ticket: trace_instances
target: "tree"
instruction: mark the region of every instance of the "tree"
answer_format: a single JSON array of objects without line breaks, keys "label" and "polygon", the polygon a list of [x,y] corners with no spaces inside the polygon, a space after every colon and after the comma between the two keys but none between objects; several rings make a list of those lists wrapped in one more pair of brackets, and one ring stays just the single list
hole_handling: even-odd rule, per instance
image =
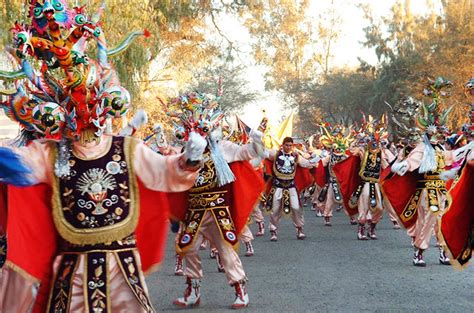
[{"label": "tree", "polygon": [[189,88],[202,92],[215,95],[222,93],[219,102],[223,111],[228,112],[237,113],[246,105],[255,101],[259,97],[258,93],[250,88],[249,83],[245,77],[245,69],[242,65],[236,66],[229,63],[225,63],[221,66],[217,67],[208,67],[198,72],[195,76],[195,82]]},{"label": "tree", "polygon": [[305,87],[304,95],[299,106],[299,111],[300,131],[304,131],[311,133],[317,130],[319,125],[325,121],[333,123],[340,123],[348,125],[360,120],[362,113],[371,114],[378,116],[385,111],[378,108],[367,106],[366,102],[372,91],[373,77],[369,74],[346,69],[340,69],[327,75],[325,81],[318,83],[308,82]]},{"label": "tree", "polygon": [[428,1],[427,6],[429,13],[425,15],[414,15],[411,11],[410,0],[399,1],[392,7],[390,15],[379,20],[374,18],[369,7],[361,6],[370,25],[364,29],[366,36],[365,47],[375,48],[380,64],[372,65],[362,62],[361,70],[374,72],[376,77],[372,94],[368,102],[373,106],[383,106],[384,100],[394,103],[402,97],[407,95],[420,96],[428,77],[433,78],[440,76],[446,77],[455,83],[455,87],[447,104],[455,106],[451,121],[453,125],[462,123],[468,107],[464,105],[465,100],[462,90],[462,85],[472,76],[472,56],[474,52],[474,38],[471,34],[474,30],[474,2],[467,0],[440,0],[441,12],[436,12],[433,1]]}]

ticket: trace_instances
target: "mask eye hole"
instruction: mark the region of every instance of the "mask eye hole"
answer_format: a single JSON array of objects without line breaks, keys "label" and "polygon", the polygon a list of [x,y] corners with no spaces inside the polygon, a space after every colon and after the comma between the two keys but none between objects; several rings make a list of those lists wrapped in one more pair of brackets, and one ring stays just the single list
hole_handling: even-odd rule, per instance
[{"label": "mask eye hole", "polygon": [[40,8],[34,8],[33,13],[35,17],[40,17],[42,14],[42,9]]}]

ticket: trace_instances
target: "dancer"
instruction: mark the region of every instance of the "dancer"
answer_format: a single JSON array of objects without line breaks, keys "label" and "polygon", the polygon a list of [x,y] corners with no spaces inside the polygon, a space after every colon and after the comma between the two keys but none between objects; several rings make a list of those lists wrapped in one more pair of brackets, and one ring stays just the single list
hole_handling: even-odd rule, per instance
[{"label": "dancer", "polygon": [[217,100],[206,95],[195,92],[181,96],[171,101],[169,107],[170,115],[175,118],[178,126],[177,132],[182,137],[186,137],[189,132],[194,130],[206,137],[208,143],[205,153],[205,162],[194,185],[187,193],[174,195],[173,208],[177,219],[182,220],[185,225],[180,233],[178,243],[176,247],[178,253],[184,256],[185,264],[186,289],[183,296],[173,301],[176,306],[187,307],[199,305],[201,298],[200,288],[203,275],[199,250],[200,244],[204,238],[210,241],[211,245],[217,248],[219,257],[222,263],[228,283],[235,288],[236,297],[231,308],[242,308],[248,306],[249,300],[246,285],[247,278],[240,259],[235,250],[240,232],[245,226],[258,196],[263,188],[263,182],[261,178],[247,161],[262,153],[261,132],[251,132],[252,142],[241,146],[222,139],[219,124],[224,114],[219,109]]},{"label": "dancer", "polygon": [[[273,178],[271,188],[266,197],[266,207],[267,211],[271,211],[270,226],[271,241],[277,241],[277,231],[280,220],[283,214],[292,214],[292,218],[296,231],[296,235],[297,239],[302,240],[307,238],[303,231],[304,221],[303,209],[300,205],[298,191],[303,190],[311,184],[313,179],[310,173],[299,170],[301,173],[297,173],[299,166],[307,168],[315,167],[319,161],[319,157],[309,161],[301,157],[293,151],[293,139],[287,136],[283,141],[280,151],[270,150],[269,159],[273,164],[272,168]],[[298,174],[303,178],[299,184],[297,182]]]}]

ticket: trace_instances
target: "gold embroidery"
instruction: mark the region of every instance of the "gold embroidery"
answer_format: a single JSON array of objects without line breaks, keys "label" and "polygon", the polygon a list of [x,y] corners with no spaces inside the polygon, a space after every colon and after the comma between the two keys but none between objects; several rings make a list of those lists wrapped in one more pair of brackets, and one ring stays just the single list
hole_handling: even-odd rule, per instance
[{"label": "gold embroidery", "polygon": [[[52,198],[53,214],[54,223],[58,232],[62,238],[69,242],[80,245],[105,243],[120,240],[134,232],[138,222],[139,214],[139,194],[136,177],[133,166],[133,155],[138,141],[130,137],[124,138],[124,150],[125,160],[128,166],[129,186],[129,201],[130,203],[128,216],[118,223],[110,223],[106,226],[98,228],[89,228],[79,229],[69,224],[63,215],[61,201],[61,194],[59,190],[59,179],[53,175],[53,194]],[[52,162],[54,164],[57,153],[57,148],[53,144]],[[96,222],[93,217],[83,220],[91,225],[95,225]]]},{"label": "gold embroidery", "polygon": [[222,205],[225,201],[224,196],[227,191],[223,191],[215,192],[189,193],[189,200],[190,208],[195,209],[214,207],[218,205]]},{"label": "gold embroidery", "polygon": [[200,170],[194,186],[190,190],[191,193],[195,193],[204,191],[209,190],[217,186],[217,176],[215,170],[214,164],[210,156],[209,151],[203,155],[205,161],[202,169]]}]

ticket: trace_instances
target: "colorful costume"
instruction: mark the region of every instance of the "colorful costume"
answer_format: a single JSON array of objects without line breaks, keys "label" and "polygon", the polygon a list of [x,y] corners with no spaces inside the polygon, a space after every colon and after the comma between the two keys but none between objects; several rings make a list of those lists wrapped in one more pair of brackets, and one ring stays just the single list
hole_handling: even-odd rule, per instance
[{"label": "colorful costume", "polygon": [[313,178],[309,172],[302,168],[310,168],[314,167],[318,160],[312,163],[294,152],[286,153],[282,149],[278,151],[272,151],[269,158],[272,162],[272,171],[273,179],[271,187],[266,196],[266,207],[267,211],[271,211],[270,224],[271,241],[277,241],[277,229],[283,213],[288,214],[292,213],[292,218],[297,234],[297,239],[305,239],[305,234],[303,233],[304,219],[303,210],[300,205],[299,196],[299,192],[310,186],[313,182]]},{"label": "colorful costume", "polygon": [[[376,226],[382,217],[383,209],[383,201],[379,183],[380,183],[383,169],[387,168],[395,158],[388,148],[382,146],[382,140],[385,140],[388,134],[386,130],[385,117],[378,121],[369,116],[368,120],[364,121],[364,125],[358,136],[364,136],[359,139],[359,146],[352,147],[350,150],[353,156],[339,165],[341,168],[347,163],[352,162],[351,158],[360,158],[353,161],[359,164],[350,168],[357,170],[351,172],[349,169],[337,172],[335,177],[340,181],[350,181],[352,177],[359,175],[360,182],[352,188],[343,190],[342,194],[345,202],[350,208],[358,210],[358,221],[359,225],[357,235],[358,240],[377,239],[376,232]],[[365,233],[365,224],[369,221],[368,237]]]},{"label": "colorful costume", "polygon": [[324,176],[321,172],[322,168],[317,169],[316,179],[318,180],[318,177],[324,177],[327,179],[318,196],[318,201],[325,204],[323,213],[324,219],[325,226],[331,226],[331,218],[333,215],[334,208],[344,208],[347,215],[351,217],[357,213],[355,210],[353,210],[343,203],[341,184],[346,182],[337,180],[336,173],[338,164],[347,158],[346,151],[352,141],[350,130],[347,135],[345,128],[341,126],[337,126],[329,130],[324,126],[322,127],[325,133],[320,139],[321,143],[328,149],[329,153],[327,156],[322,159],[322,164],[326,170],[325,171]]},{"label": "colorful costume", "polygon": [[[446,189],[445,182],[441,180],[439,175],[447,163],[452,161],[452,153],[444,150],[441,144],[444,138],[444,125],[450,111],[440,112],[439,107],[439,92],[441,88],[450,85],[440,77],[435,83],[430,85],[430,89],[433,93],[433,103],[423,105],[423,115],[418,116],[417,122],[419,128],[425,130],[422,142],[417,145],[408,155],[404,161],[395,163],[392,167],[392,172],[403,176],[395,176],[383,182],[383,190],[390,204],[397,213],[402,224],[407,228],[414,227],[414,248],[413,265],[418,266],[426,266],[423,256],[423,251],[427,249],[437,221],[444,211],[446,198]],[[441,246],[439,260],[441,264],[449,264],[449,260]]]},{"label": "colorful costume", "polygon": [[[236,293],[236,299],[231,307],[236,308],[247,307],[249,300],[246,288],[246,276],[240,259],[234,249],[237,247],[239,234],[246,225],[250,214],[263,188],[263,180],[247,161],[257,156],[257,151],[261,149],[261,134],[255,133],[252,143],[240,146],[229,141],[219,139],[219,122],[222,116],[217,103],[218,99],[213,99],[208,96],[197,93],[188,93],[170,101],[170,115],[178,119],[177,132],[185,137],[189,131],[194,130],[207,137],[208,147],[205,153],[204,166],[200,171],[193,187],[186,193],[173,196],[173,208],[176,218],[184,223],[180,233],[176,248],[177,252],[185,257],[186,267],[184,271],[187,286],[183,296],[174,301],[175,305],[189,307],[200,303],[200,282],[203,276],[199,251],[200,244],[204,238],[210,241],[211,245],[217,249],[229,284],[235,287]],[[215,132],[211,133],[214,128]]]},{"label": "colorful costume", "polygon": [[[441,218],[440,224],[439,235],[450,257],[451,263],[458,268],[465,268],[472,257],[472,252],[474,248],[474,195],[471,188],[474,184],[474,154],[472,146],[467,153],[458,176],[448,193],[448,205],[446,211]],[[470,121],[465,132],[466,136],[470,139],[474,138],[474,104],[471,104]],[[466,85],[466,89],[471,98],[474,97],[474,77]]]},{"label": "colorful costume", "polygon": [[[26,146],[15,148],[0,148],[0,178],[4,181],[29,187],[23,188],[8,186],[8,229],[9,251],[0,284],[0,311],[9,312],[52,312],[83,311],[106,312],[110,311],[153,312],[142,272],[152,270],[162,258],[167,231],[168,211],[166,197],[160,192],[174,192],[186,190],[193,184],[205,145],[200,137],[190,138],[187,154],[164,158],[156,154],[141,142],[129,137],[104,135],[108,119],[125,116],[130,105],[129,92],[121,86],[117,76],[106,57],[115,53],[106,49],[104,34],[99,27],[98,14],[91,18],[85,15],[84,7],[69,10],[63,1],[35,1],[30,2],[34,28],[17,24],[14,29],[15,44],[13,48],[21,69],[20,77],[27,77],[32,86],[25,86],[18,82],[15,90],[2,105],[8,116],[22,125]],[[85,59],[86,39],[97,42],[97,61],[90,56]],[[26,53],[44,63],[38,72],[24,57]],[[62,69],[53,75],[50,70],[57,65]]]}]

